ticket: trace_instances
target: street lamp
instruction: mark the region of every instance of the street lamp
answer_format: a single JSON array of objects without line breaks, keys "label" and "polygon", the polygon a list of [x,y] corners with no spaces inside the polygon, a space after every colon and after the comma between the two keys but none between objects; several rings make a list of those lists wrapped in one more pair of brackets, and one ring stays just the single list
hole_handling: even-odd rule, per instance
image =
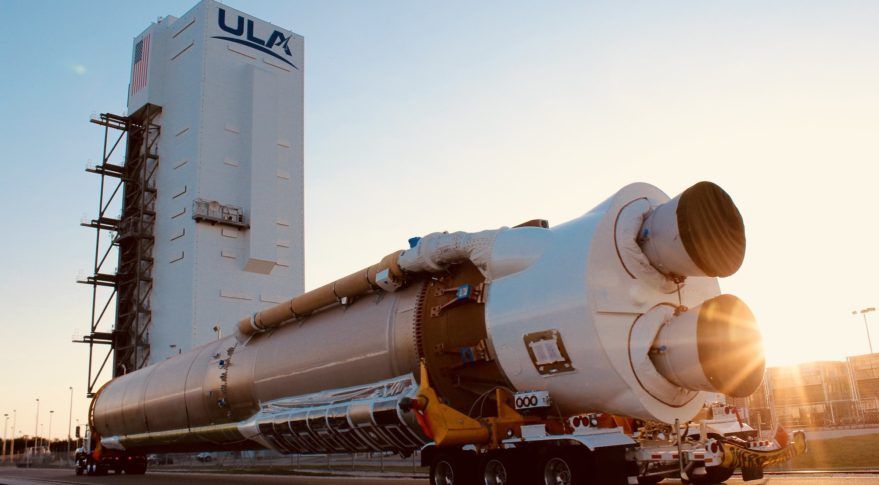
[{"label": "street lamp", "polygon": [[50,410],[50,416],[48,428],[47,443],[48,448],[49,446],[49,451],[51,451],[51,437],[52,425],[52,421],[54,410]]},{"label": "street lamp", "polygon": [[2,456],[2,460],[5,464],[6,458],[7,437],[8,417],[9,417],[8,413],[4,413],[4,432],[3,437]]},{"label": "street lamp", "polygon": [[858,310],[853,310],[851,315],[855,315],[860,313],[863,317],[865,328],[867,334],[869,349],[871,354],[874,353],[873,350],[871,338],[868,325],[867,317],[867,313],[876,311],[876,307],[869,307]]},{"label": "street lamp", "polygon": [[73,386],[69,386],[70,394],[70,400],[69,415],[68,424],[67,447],[67,453],[69,459],[70,451],[71,436],[72,414]]},{"label": "street lamp", "polygon": [[34,437],[35,435],[34,443],[34,447],[38,446],[37,445],[37,438],[39,435],[39,406],[40,402],[39,398],[36,398],[37,410],[35,425],[35,430]]},{"label": "street lamp", "polygon": [[14,461],[14,453],[16,434],[16,424],[17,412],[14,408],[13,413],[13,439],[11,447],[10,456]]}]

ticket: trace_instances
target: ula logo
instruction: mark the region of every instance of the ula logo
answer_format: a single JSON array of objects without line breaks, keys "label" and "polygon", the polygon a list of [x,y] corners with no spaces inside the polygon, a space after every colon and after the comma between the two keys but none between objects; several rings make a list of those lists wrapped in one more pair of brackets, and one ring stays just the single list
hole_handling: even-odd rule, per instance
[{"label": "ula logo", "polygon": [[292,53],[288,44],[293,35],[287,36],[276,30],[265,40],[261,39],[256,35],[254,27],[254,21],[250,19],[246,19],[246,33],[245,30],[245,18],[239,15],[237,16],[237,20],[233,26],[228,25],[226,19],[226,12],[224,8],[219,8],[218,25],[220,29],[232,35],[233,36],[212,36],[215,38],[237,43],[250,47],[270,55],[278,59],[296,69],[299,69],[287,59],[273,50],[274,47],[281,47],[286,56],[292,57]]}]

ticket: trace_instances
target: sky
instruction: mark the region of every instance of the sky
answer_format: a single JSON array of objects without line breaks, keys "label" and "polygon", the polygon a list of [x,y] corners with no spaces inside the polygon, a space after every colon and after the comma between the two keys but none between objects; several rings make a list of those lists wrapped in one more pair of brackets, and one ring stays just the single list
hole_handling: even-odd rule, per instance
[{"label": "sky", "polygon": [[[629,182],[648,181],[673,196],[699,180],[713,180],[731,193],[745,220],[749,247],[742,270],[720,283],[724,291],[741,297],[753,309],[763,332],[769,366],[842,357],[869,351],[863,320],[850,311],[879,304],[876,183],[879,171],[879,2],[592,2],[228,1],[229,5],[305,36],[305,245],[307,290],[357,269],[404,245],[409,237],[439,230],[482,230],[542,217],[557,224],[581,215]],[[16,410],[18,430],[34,434],[37,398],[41,398],[40,421],[48,429],[49,410],[55,410],[52,436],[66,436],[70,388],[74,387],[73,420],[86,421],[86,346],[69,343],[88,327],[89,289],[74,282],[90,266],[95,234],[78,223],[96,212],[98,178],[83,169],[101,155],[101,129],[87,122],[92,113],[125,111],[132,38],[159,16],[184,14],[192,1],[74,2],[0,0],[4,28],[0,32],[0,201],[8,219],[0,244],[0,415]],[[873,313],[871,330],[879,350],[879,313]]]}]

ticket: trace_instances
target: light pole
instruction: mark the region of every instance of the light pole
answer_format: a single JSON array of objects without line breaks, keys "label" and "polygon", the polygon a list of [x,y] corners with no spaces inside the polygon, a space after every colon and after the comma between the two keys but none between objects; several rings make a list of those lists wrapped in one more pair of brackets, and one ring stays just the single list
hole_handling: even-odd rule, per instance
[{"label": "light pole", "polygon": [[36,397],[36,406],[37,406],[36,410],[35,431],[34,435],[35,437],[35,447],[36,445],[36,437],[38,436],[39,430],[39,415],[40,399]]},{"label": "light pole", "polygon": [[46,441],[48,448],[49,446],[49,450],[51,453],[51,441],[52,421],[54,410],[50,410],[50,416],[48,428],[48,433]]},{"label": "light pole", "polygon": [[851,314],[855,315],[859,312],[863,317],[865,328],[867,334],[869,349],[871,354],[874,353],[873,350],[871,338],[868,325],[867,317],[867,313],[876,311],[876,307],[869,307],[858,310],[853,310]]},{"label": "light pole", "polygon": [[[39,406],[40,402],[39,398],[36,398],[37,410],[35,425],[34,442],[34,447],[31,454],[36,453],[37,442],[39,434]],[[30,455],[28,455],[28,468],[30,463]]]},{"label": "light pole", "polygon": [[8,417],[9,417],[8,413],[4,413],[4,432],[3,437],[2,456],[2,460],[5,464],[6,458],[7,437]]},{"label": "light pole", "polygon": [[10,456],[13,461],[14,459],[14,453],[16,434],[16,422],[17,412],[14,408],[13,413],[13,439],[11,447]]},{"label": "light pole", "polygon": [[67,453],[69,459],[70,451],[71,436],[72,414],[73,386],[69,386],[70,394],[70,400],[69,415],[68,424],[67,447]]}]

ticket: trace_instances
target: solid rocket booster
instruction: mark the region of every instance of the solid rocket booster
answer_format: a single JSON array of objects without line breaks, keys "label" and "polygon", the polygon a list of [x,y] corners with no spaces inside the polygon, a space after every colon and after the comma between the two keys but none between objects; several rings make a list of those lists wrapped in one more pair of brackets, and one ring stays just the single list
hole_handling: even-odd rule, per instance
[{"label": "solid rocket booster", "polygon": [[241,320],[238,333],[112,380],[99,392],[92,404],[91,423],[108,447],[145,451],[269,448],[284,452],[412,451],[428,441],[410,411],[401,410],[398,403],[416,392],[419,361],[427,367],[432,384],[446,403],[467,414],[479,398],[498,385],[515,390],[547,390],[565,415],[594,411],[669,422],[692,419],[706,400],[706,391],[746,397],[761,383],[764,364],[761,339],[753,314],[738,297],[720,294],[717,277],[735,273],[745,257],[744,222],[731,199],[719,186],[702,181],[672,199],[650,184],[630,184],[581,217],[552,228],[536,223],[475,233],[433,233],[422,238],[409,250],[392,253],[374,265]]}]

